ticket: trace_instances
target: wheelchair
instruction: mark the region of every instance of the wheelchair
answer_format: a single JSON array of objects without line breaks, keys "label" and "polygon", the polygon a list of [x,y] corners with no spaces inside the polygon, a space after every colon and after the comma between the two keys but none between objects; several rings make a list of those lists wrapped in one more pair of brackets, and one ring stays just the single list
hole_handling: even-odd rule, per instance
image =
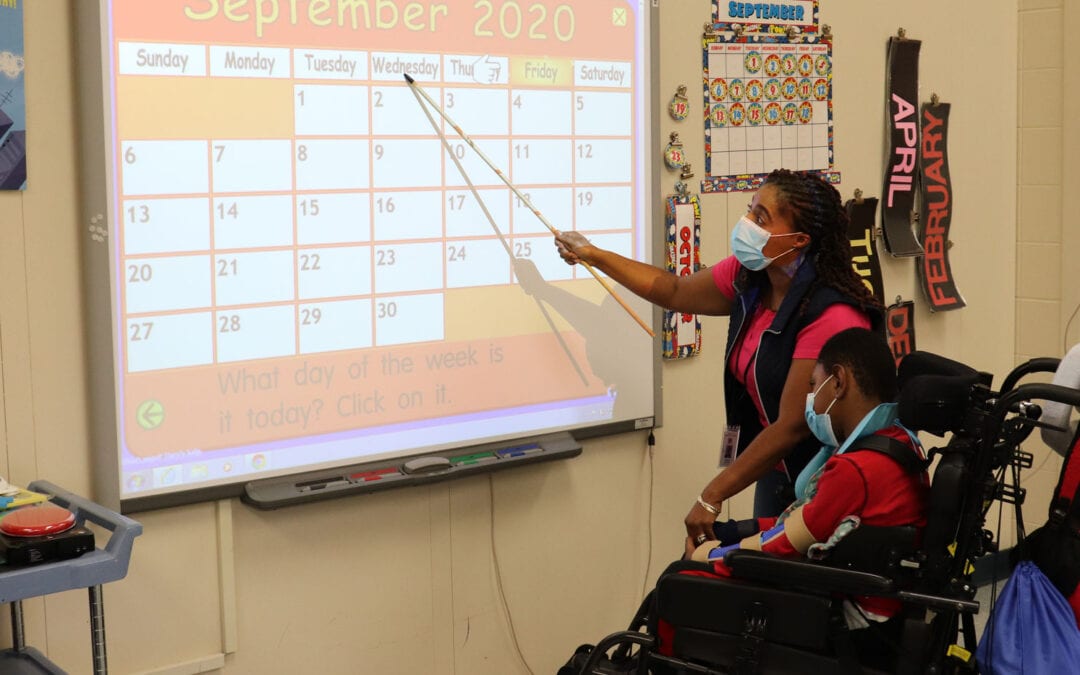
[{"label": "wheelchair", "polygon": [[[1012,504],[1017,510],[1018,539],[1024,537],[1020,507],[1026,494],[1019,482],[1020,470],[1032,466],[1032,455],[1019,447],[1038,424],[1041,409],[1035,400],[1052,400],[1080,406],[1080,391],[1048,384],[1018,384],[1023,377],[1036,372],[1053,372],[1058,359],[1033,359],[1012,370],[997,391],[991,390],[993,375],[933,354],[917,351],[902,359],[898,369],[900,421],[909,428],[950,440],[927,454],[936,461],[928,496],[926,525],[920,534],[910,527],[890,528],[858,527],[820,561],[788,560],[748,550],[731,550],[723,560],[733,574],[730,580],[684,574],[663,574],[652,592],[646,597],[627,630],[607,635],[595,647],[583,646],[563,671],[586,675],[647,674],[852,673],[937,674],[975,672],[976,568],[990,568],[989,576],[1002,579],[1010,571],[993,533],[985,525],[993,503]],[[844,598],[873,596],[899,599],[903,609],[891,622],[895,633],[885,639],[889,653],[873,667],[859,657],[844,615]],[[661,624],[668,647],[661,655],[657,638]]]}]

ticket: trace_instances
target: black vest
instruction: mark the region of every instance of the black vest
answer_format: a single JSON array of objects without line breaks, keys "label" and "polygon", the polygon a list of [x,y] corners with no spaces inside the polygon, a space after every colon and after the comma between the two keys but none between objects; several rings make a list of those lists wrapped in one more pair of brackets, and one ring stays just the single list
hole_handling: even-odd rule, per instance
[{"label": "black vest", "polygon": [[[808,258],[802,262],[772,323],[762,334],[753,364],[754,374],[763,409],[770,424],[778,418],[781,397],[790,367],[799,332],[819,317],[829,306],[840,303],[859,308],[857,301],[830,287],[820,286],[810,291],[817,274],[814,261]],[[737,381],[729,366],[733,349],[760,302],[760,286],[750,285],[746,288],[736,287],[736,297],[731,311],[725,359],[724,377],[727,424],[740,426],[739,448],[740,453],[762,430],[758,412],[745,386]],[[811,435],[794,448],[785,458],[788,475],[792,481],[820,449],[821,443]],[[883,319],[879,310],[869,309],[871,330],[880,331]]]}]

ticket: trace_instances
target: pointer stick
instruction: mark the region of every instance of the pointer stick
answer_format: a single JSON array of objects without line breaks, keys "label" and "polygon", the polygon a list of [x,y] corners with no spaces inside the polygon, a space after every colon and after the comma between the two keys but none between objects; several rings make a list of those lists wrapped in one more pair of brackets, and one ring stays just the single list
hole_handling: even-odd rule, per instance
[{"label": "pointer stick", "polygon": [[[457,156],[454,153],[445,134],[439,127],[436,121],[416,90],[412,91],[425,115],[440,138],[445,149],[476,200],[510,259],[514,260],[512,249],[499,228],[481,196],[478,192]],[[587,387],[589,383],[588,379],[573,355],[561,334],[556,327],[540,298],[533,296],[535,301],[560,345],[566,354],[583,383]]]},{"label": "pointer stick", "polygon": [[[559,232],[532,204],[528,197],[509,181],[503,173],[472,140],[426,92],[410,75],[405,74],[405,79],[414,92],[418,93],[445,119],[458,134],[513,192],[524,205],[529,208],[554,236],[558,236]],[[651,337],[656,336],[654,332],[614,290],[608,282],[590,265],[584,261],[579,261],[619,304]]]}]

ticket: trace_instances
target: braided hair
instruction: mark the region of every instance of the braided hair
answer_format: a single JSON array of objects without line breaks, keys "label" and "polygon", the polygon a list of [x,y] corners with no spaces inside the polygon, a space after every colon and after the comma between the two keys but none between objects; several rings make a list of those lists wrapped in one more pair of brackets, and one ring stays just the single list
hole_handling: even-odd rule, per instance
[{"label": "braided hair", "polygon": [[866,286],[852,267],[850,242],[847,233],[849,219],[839,193],[833,186],[814,174],[778,169],[767,175],[762,186],[771,185],[775,188],[781,205],[790,211],[796,230],[808,234],[811,240],[804,254],[814,258],[817,274],[807,298],[819,286],[828,286],[851,298],[863,309],[881,309],[882,305]]}]

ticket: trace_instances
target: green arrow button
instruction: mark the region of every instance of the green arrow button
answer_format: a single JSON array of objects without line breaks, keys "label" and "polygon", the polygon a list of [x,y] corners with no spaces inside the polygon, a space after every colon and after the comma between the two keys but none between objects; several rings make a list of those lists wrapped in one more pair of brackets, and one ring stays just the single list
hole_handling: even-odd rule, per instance
[{"label": "green arrow button", "polygon": [[164,406],[158,401],[153,399],[148,399],[139,405],[136,412],[136,420],[140,427],[146,430],[152,430],[160,426],[164,420],[165,416]]}]

